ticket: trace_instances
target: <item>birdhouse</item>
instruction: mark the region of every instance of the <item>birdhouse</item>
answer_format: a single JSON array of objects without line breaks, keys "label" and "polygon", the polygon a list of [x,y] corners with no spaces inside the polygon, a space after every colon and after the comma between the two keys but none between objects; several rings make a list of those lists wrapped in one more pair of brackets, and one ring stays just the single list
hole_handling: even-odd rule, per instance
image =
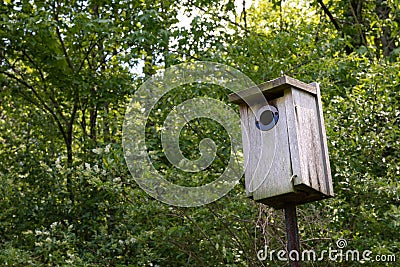
[{"label": "birdhouse", "polygon": [[284,76],[254,87],[229,95],[230,101],[240,105],[240,110],[245,168],[245,183],[247,196],[257,201],[278,209],[282,208],[288,205],[297,205],[334,196],[330,167],[319,86],[317,83],[307,84],[288,76]]}]

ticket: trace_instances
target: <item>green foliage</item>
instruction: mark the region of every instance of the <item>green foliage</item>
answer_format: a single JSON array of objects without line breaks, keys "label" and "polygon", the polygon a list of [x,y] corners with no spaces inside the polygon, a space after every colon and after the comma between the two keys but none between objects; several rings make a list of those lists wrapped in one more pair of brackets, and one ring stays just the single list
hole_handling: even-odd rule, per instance
[{"label": "green foliage", "polygon": [[[330,128],[331,146],[331,154],[336,186],[341,210],[337,211],[337,220],[336,227],[347,230],[342,235],[355,242],[361,247],[365,248],[369,246],[375,251],[385,247],[387,251],[398,254],[399,241],[396,237],[399,199],[399,177],[400,171],[398,162],[400,145],[399,138],[399,99],[400,78],[399,74],[400,66],[382,62],[373,62],[363,68],[359,68],[353,75],[357,78],[358,83],[349,89],[345,97],[334,97],[328,105],[328,125],[335,125]],[[355,57],[354,61],[363,60]]]}]

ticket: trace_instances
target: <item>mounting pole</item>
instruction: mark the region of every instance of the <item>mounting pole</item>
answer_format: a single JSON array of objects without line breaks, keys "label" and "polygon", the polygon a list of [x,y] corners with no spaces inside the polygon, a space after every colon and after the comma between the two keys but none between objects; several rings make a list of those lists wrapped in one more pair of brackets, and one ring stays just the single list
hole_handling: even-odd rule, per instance
[{"label": "mounting pole", "polygon": [[[292,267],[301,267],[301,263],[300,261],[301,257],[300,248],[300,243],[298,229],[297,220],[296,209],[296,205],[292,204],[288,204],[290,205],[285,206],[285,217],[286,223],[287,241],[288,259],[289,257],[290,265]],[[299,261],[291,261],[289,255],[292,255],[292,258],[297,256],[293,252],[292,254],[288,254],[292,251],[297,251],[299,256]]]}]

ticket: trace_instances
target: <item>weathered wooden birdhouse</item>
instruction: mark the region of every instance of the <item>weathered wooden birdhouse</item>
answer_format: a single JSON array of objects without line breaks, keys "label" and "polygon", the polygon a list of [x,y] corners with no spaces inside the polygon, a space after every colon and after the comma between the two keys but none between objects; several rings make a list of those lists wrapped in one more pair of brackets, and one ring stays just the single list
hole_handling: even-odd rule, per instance
[{"label": "weathered wooden birdhouse", "polygon": [[278,209],[290,205],[297,205],[334,196],[333,190],[326,136],[319,87],[317,83],[307,84],[288,76],[284,76],[260,85],[256,88],[250,88],[230,95],[230,100],[240,106],[244,159],[245,157],[245,174],[246,194],[253,199]]}]

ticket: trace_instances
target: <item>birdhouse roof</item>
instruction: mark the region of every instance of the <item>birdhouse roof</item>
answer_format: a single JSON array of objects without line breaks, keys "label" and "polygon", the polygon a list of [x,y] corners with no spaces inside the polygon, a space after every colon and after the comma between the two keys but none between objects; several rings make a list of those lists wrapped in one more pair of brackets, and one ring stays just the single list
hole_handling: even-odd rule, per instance
[{"label": "birdhouse roof", "polygon": [[293,78],[286,75],[266,82],[255,87],[248,88],[244,90],[229,95],[229,100],[234,103],[238,104],[242,104],[246,101],[247,103],[255,101],[261,97],[260,90],[267,100],[275,98],[283,95],[283,91],[288,88],[296,88],[307,92],[316,96],[317,92],[316,87]]}]

